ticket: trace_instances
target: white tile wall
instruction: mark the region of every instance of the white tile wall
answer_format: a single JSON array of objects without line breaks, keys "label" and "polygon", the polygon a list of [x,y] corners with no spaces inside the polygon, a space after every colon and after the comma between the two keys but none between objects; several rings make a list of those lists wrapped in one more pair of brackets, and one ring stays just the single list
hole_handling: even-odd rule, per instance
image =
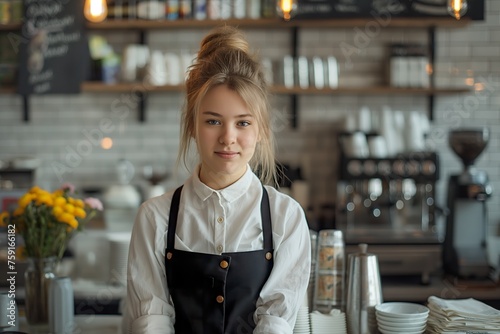
[{"label": "white tile wall", "polygon": [[[17,96],[0,95],[0,159],[7,160],[19,156],[36,155],[43,160],[37,176],[37,182],[44,187],[55,188],[63,181],[69,181],[81,186],[104,186],[115,182],[114,165],[119,158],[129,158],[138,168],[147,163],[156,162],[174,168],[178,143],[180,110],[183,102],[181,93],[152,94],[149,99],[145,123],[139,123],[135,106],[126,106],[126,94],[85,94],[75,96],[44,96],[31,98],[31,122],[23,123],[21,119],[22,103]],[[498,46],[500,26],[500,6],[496,0],[487,0],[487,20],[459,29],[437,29],[437,65],[456,66],[462,70],[473,69],[476,83],[484,83],[487,89],[467,94],[437,97],[433,127],[428,143],[439,151],[442,165],[441,180],[438,185],[439,202],[443,203],[447,176],[461,169],[459,161],[451,152],[443,135],[448,129],[464,126],[489,126],[491,130],[491,141],[486,151],[478,161],[478,167],[487,170],[494,186],[494,194],[488,204],[492,231],[500,235],[500,128],[500,50]],[[426,112],[427,100],[423,97],[351,96],[299,96],[299,127],[291,130],[287,124],[290,117],[290,99],[285,96],[273,96],[273,105],[277,116],[273,124],[277,137],[279,158],[284,162],[302,166],[311,186],[311,204],[335,201],[336,164],[338,152],[335,133],[341,126],[345,115],[355,112],[365,105],[378,112],[385,104],[396,110]],[[334,55],[339,59],[341,81],[353,85],[383,82],[384,64],[388,44],[398,42],[427,42],[427,31],[418,29],[366,30],[367,26],[350,29],[303,29],[299,36],[301,55]],[[164,51],[181,52],[194,52],[207,30],[198,29],[179,31],[154,31],[147,36],[150,47]],[[290,36],[287,30],[272,31],[256,29],[247,32],[250,42],[262,56],[278,59],[290,52]],[[106,31],[105,36],[119,54],[127,43],[138,41],[138,35]],[[115,143],[111,150],[104,150],[92,141],[105,135],[111,137]],[[104,133],[99,124],[105,120],[110,124],[109,132]],[[360,37],[363,31],[368,35],[367,40]],[[134,183],[142,182],[140,176],[136,176]],[[445,75],[437,67],[436,75]],[[182,182],[182,174],[173,183]],[[92,133],[90,139],[85,134]]]}]

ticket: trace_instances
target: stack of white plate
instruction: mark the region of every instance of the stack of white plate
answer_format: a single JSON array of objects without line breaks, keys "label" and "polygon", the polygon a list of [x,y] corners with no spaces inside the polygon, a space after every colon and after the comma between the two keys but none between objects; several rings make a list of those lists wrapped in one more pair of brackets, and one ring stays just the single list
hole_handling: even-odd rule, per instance
[{"label": "stack of white plate", "polygon": [[408,334],[420,334],[425,332],[429,313],[429,309],[425,306],[416,303],[398,302],[388,302],[377,305],[375,308],[376,312],[376,317],[379,331],[383,334],[399,334],[403,333]]},{"label": "stack of white plate", "polygon": [[310,314],[311,324],[312,333],[317,334],[333,334],[331,333],[340,334],[347,334],[346,321],[344,313],[337,309],[333,309],[329,314],[325,314],[318,311],[315,311]]},{"label": "stack of white plate", "polygon": [[127,282],[127,267],[129,246],[131,237],[131,232],[111,232],[108,234],[109,246],[109,252],[110,274],[109,272],[110,283],[115,284],[126,286]]},{"label": "stack of white plate", "polygon": [[311,332],[310,328],[309,307],[309,302],[308,295],[307,292],[300,307],[298,312],[296,321],[293,332],[295,334],[310,334]]}]

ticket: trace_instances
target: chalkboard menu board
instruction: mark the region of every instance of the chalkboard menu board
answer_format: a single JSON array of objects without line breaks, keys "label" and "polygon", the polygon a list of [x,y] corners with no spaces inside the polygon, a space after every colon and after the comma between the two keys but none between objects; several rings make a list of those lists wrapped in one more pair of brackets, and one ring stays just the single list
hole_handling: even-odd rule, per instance
[{"label": "chalkboard menu board", "polygon": [[24,18],[19,38],[20,64],[19,69],[18,92],[23,95],[36,94],[64,94],[79,93],[81,84],[84,79],[87,68],[88,52],[88,45],[85,33],[85,21],[83,13],[83,0],[24,0]]},{"label": "chalkboard menu board", "polygon": [[[450,17],[447,11],[447,0],[298,0],[298,10],[295,19],[332,18],[378,18],[382,17],[386,19],[390,18],[417,17]],[[473,20],[484,20],[484,0],[468,1],[468,10],[464,17],[468,17]]]}]

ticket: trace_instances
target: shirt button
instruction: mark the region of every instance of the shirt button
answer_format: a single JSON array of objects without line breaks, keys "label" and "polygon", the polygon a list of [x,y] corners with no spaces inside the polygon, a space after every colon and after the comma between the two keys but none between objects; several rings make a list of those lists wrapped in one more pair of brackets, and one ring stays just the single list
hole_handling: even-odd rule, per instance
[{"label": "shirt button", "polygon": [[217,296],[216,299],[217,303],[219,303],[219,304],[224,302],[224,297],[221,295]]},{"label": "shirt button", "polygon": [[222,245],[218,245],[217,247],[217,251],[220,252],[224,251],[223,250],[223,246]]},{"label": "shirt button", "polygon": [[224,218],[222,217],[218,217],[217,220],[218,223],[223,223],[224,222]]},{"label": "shirt button", "polygon": [[224,269],[226,269],[229,265],[229,263],[225,260],[224,260],[220,262],[220,267]]}]

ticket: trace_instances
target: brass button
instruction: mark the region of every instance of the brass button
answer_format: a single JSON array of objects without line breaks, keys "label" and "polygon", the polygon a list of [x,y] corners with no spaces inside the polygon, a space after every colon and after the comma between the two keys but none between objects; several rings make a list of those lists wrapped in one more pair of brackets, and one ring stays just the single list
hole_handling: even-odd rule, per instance
[{"label": "brass button", "polygon": [[224,297],[221,295],[217,296],[216,299],[217,303],[219,303],[219,304],[224,302]]},{"label": "brass button", "polygon": [[229,263],[225,260],[224,260],[220,262],[220,267],[224,269],[226,269],[229,265]]},{"label": "brass button", "polygon": [[223,223],[224,219],[223,217],[218,217],[217,220],[218,223]]},{"label": "brass button", "polygon": [[173,253],[169,252],[167,254],[167,258],[169,261],[172,257],[172,254]]},{"label": "brass button", "polygon": [[267,260],[269,260],[273,257],[272,256],[271,252],[267,252],[265,256]]}]

